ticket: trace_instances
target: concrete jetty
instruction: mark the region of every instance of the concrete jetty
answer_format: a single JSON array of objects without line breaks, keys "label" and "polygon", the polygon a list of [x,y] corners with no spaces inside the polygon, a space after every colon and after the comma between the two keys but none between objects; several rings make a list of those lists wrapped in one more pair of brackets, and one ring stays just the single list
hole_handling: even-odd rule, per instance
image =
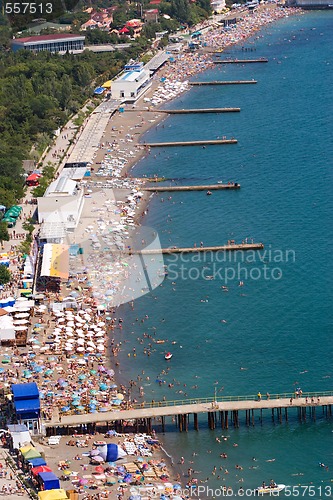
[{"label": "concrete jetty", "polygon": [[236,112],[240,112],[240,108],[238,107],[230,107],[226,108],[200,108],[186,109],[164,110],[159,110],[160,113],[175,114],[189,114],[210,113],[223,113]]},{"label": "concrete jetty", "polygon": [[214,140],[208,140],[186,141],[177,141],[157,143],[143,143],[145,146],[150,147],[157,147],[190,146],[196,146],[213,145],[232,144],[236,144],[238,140],[234,139],[218,139]]},{"label": "concrete jetty", "polygon": [[[131,112],[152,112],[156,114],[160,113],[169,114],[188,114],[197,113],[195,114],[204,113],[223,113],[236,112],[240,112],[241,108],[237,107],[212,108],[208,108],[176,109],[159,109],[149,107],[145,109],[134,108],[125,110],[126,113]],[[193,85],[200,84],[193,81]]]},{"label": "concrete jetty", "polygon": [[189,85],[194,86],[214,85],[232,85],[251,84],[255,84],[258,82],[255,80],[245,80],[241,81],[205,81],[193,82],[189,82]]},{"label": "concrete jetty", "polygon": [[130,255],[139,254],[151,255],[159,253],[166,254],[194,253],[203,252],[233,251],[242,250],[240,251],[255,250],[260,250],[264,248],[264,243],[243,243],[239,244],[231,243],[230,244],[217,246],[190,247],[173,247],[158,249],[148,249],[144,248],[140,250],[130,250],[129,253]]},{"label": "concrete jetty", "polygon": [[240,184],[236,183],[232,183],[228,184],[224,184],[204,185],[184,186],[186,185],[180,186],[156,186],[152,187],[150,186],[141,188],[142,191],[155,192],[161,192],[184,191],[202,191],[225,190],[233,190],[240,189]]},{"label": "concrete jetty", "polygon": [[237,64],[256,63],[267,63],[268,61],[268,59],[264,58],[261,58],[257,59],[230,59],[218,60],[218,59],[213,61],[214,64]]}]

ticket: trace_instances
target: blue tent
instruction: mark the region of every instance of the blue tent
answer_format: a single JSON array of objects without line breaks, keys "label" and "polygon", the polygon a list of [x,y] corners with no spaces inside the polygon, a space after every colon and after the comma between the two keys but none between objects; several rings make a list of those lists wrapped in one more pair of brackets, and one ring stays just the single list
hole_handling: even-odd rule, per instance
[{"label": "blue tent", "polygon": [[29,464],[33,467],[41,466],[43,465],[47,465],[46,461],[41,457],[37,457],[39,458],[35,458],[27,460]]},{"label": "blue tent", "polygon": [[107,90],[103,87],[98,87],[94,90],[94,94],[97,95],[101,95]]},{"label": "blue tent", "polygon": [[58,489],[60,488],[60,482],[58,477],[52,472],[41,472],[38,474],[38,478],[42,483],[43,485],[45,490]]}]

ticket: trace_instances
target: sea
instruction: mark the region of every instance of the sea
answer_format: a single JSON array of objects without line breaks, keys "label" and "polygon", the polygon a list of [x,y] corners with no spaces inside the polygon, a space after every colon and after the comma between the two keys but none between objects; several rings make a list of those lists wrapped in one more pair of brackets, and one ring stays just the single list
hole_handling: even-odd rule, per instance
[{"label": "sea", "polygon": [[[255,36],[225,51],[221,57],[239,58],[268,58],[268,63],[218,65],[196,76],[194,80],[257,80],[254,85],[197,86],[164,107],[171,108],[241,107],[240,113],[173,115],[151,128],[143,140],[154,142],[236,137],[238,144],[200,147],[155,148],[133,168],[132,174],[138,177],[155,175],[173,180],[173,184],[195,185],[237,182],[242,187],[236,191],[181,192],[153,194],[142,224],[157,232],[162,247],[183,247],[223,245],[228,242],[262,242],[265,247],[261,252],[178,255],[164,256],[166,274],[163,282],[152,291],[142,289],[142,297],[121,307],[118,313],[123,319],[123,330],[116,329],[116,341],[121,343],[119,376],[127,386],[131,379],[137,384],[130,392],[140,401],[175,400],[248,396],[302,392],[331,391],[333,379],[332,356],[332,283],[333,199],[332,195],[333,121],[333,11],[325,10],[291,16],[262,28]],[[176,464],[183,457],[182,474],[187,482],[188,467],[206,489],[201,498],[222,497],[222,486],[230,486],[234,496],[245,496],[245,492],[271,480],[291,487],[279,496],[297,496],[305,498],[333,497],[333,419],[325,416],[319,406],[314,422],[308,413],[306,422],[299,422],[296,408],[288,411],[288,422],[273,420],[271,411],[255,412],[254,426],[245,426],[245,414],[240,413],[240,427],[208,429],[207,415],[199,415],[199,431],[194,430],[191,415],[188,432],[179,432],[173,419],[167,419],[163,442]],[[163,360],[167,350],[174,355],[170,361]],[[144,392],[142,399],[138,395],[139,386]]]}]

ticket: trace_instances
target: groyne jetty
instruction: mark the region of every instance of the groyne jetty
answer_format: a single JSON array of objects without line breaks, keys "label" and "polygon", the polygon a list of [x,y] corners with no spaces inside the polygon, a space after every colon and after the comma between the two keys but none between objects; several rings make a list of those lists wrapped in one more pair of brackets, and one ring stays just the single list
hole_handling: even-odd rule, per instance
[{"label": "groyne jetty", "polygon": [[154,147],[165,147],[188,146],[197,146],[214,145],[237,144],[237,140],[235,139],[217,139],[213,140],[208,140],[186,141],[177,141],[157,143],[144,143],[145,146],[153,148]]},{"label": "groyne jetty", "polygon": [[243,251],[252,250],[260,250],[264,248],[264,243],[243,243],[239,244],[231,243],[230,244],[217,246],[211,246],[189,247],[173,247],[158,249],[145,249],[145,248],[138,250],[133,249],[128,252],[132,255],[139,254],[151,255],[160,253],[165,254],[193,253],[202,252],[234,251],[239,250]]},{"label": "groyne jetty", "polygon": [[183,109],[156,109],[152,108],[148,109],[126,109],[125,112],[149,112],[169,114],[188,114],[211,113],[223,113],[236,112],[240,112],[241,108],[237,107],[227,107],[225,108],[205,108]]},{"label": "groyne jetty", "polygon": [[161,192],[184,191],[202,191],[225,190],[233,190],[240,189],[240,184],[236,183],[232,183],[228,184],[221,184],[207,185],[185,186],[186,185],[180,186],[156,186],[152,187],[150,186],[141,188],[142,191],[155,192]]},{"label": "groyne jetty", "polygon": [[257,59],[225,59],[221,60],[217,59],[212,62],[215,64],[237,64],[256,63],[267,63],[268,61],[268,59],[264,58],[261,58]]},{"label": "groyne jetty", "polygon": [[189,82],[189,85],[194,86],[216,85],[234,85],[251,84],[255,84],[258,82],[255,80],[245,80],[241,81],[205,81],[193,82]]},{"label": "groyne jetty", "polygon": [[240,112],[240,108],[238,107],[229,107],[227,108],[206,108],[186,109],[164,110],[160,110],[158,111],[162,113],[173,114],[189,114],[210,113],[223,113],[236,112]]},{"label": "groyne jetty", "polygon": [[117,431],[124,431],[124,423],[130,420],[134,420],[134,427],[151,432],[154,420],[164,431],[167,417],[172,417],[175,426],[180,432],[189,430],[190,415],[193,414],[193,428],[199,431],[198,414],[207,414],[208,428],[212,430],[219,426],[223,429],[228,429],[230,424],[238,429],[242,421],[240,412],[244,412],[243,419],[244,424],[249,427],[258,423],[263,426],[264,416],[270,415],[272,423],[282,423],[284,419],[287,423],[291,412],[296,412],[299,422],[314,421],[320,417],[332,418],[333,396],[332,392],[303,393],[301,397],[295,397],[294,393],[267,395],[266,399],[253,395],[248,396],[199,398],[175,401],[161,401],[135,405],[131,408],[108,412],[70,415],[62,415],[61,420],[56,414],[51,420],[42,422],[48,430],[48,435],[55,433],[57,428],[67,427],[69,432],[71,427],[79,427],[88,424],[98,424],[115,422]]}]

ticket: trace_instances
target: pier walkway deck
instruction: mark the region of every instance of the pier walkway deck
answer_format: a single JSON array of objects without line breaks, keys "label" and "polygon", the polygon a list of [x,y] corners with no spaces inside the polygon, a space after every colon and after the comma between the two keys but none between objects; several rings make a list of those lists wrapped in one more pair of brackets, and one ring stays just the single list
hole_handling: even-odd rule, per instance
[{"label": "pier walkway deck", "polygon": [[178,141],[155,143],[144,143],[142,144],[148,147],[166,147],[189,146],[194,146],[217,145],[222,145],[237,144],[237,140],[235,139],[217,139],[213,140],[207,140],[185,141]]},{"label": "pier walkway deck", "polygon": [[130,109],[125,110],[126,113],[131,112],[149,112],[169,114],[189,114],[212,113],[223,113],[236,112],[240,112],[241,108],[237,107],[227,107],[225,108],[196,108],[190,109],[192,108],[184,109],[155,109],[157,108],[141,109],[136,108]]},{"label": "pier walkway deck", "polygon": [[192,191],[201,191],[224,190],[235,190],[240,189],[240,184],[236,183],[232,183],[230,184],[225,184],[203,185],[199,185],[187,186],[183,185],[179,186],[156,186],[152,187],[150,186],[141,188],[142,191],[153,192],[159,192]]},{"label": "pier walkway deck", "polygon": [[46,427],[74,426],[83,425],[89,423],[99,423],[119,421],[125,421],[131,419],[137,420],[157,418],[171,416],[182,416],[192,414],[223,412],[233,412],[246,411],[247,415],[256,410],[261,411],[265,409],[278,410],[294,408],[303,408],[330,407],[333,403],[333,392],[320,392],[316,393],[303,393],[301,397],[295,398],[294,393],[289,393],[272,395],[267,399],[258,400],[256,395],[240,397],[236,399],[225,397],[218,398],[195,399],[169,402],[163,401],[152,403],[143,407],[138,406],[131,409],[118,410],[100,413],[75,415],[63,415],[60,422],[56,415],[53,420],[43,422]]},{"label": "pier walkway deck", "polygon": [[218,246],[192,247],[174,247],[158,249],[153,249],[131,250],[129,254],[140,254],[151,255],[159,253],[166,254],[192,253],[203,252],[233,251],[239,250],[241,251],[254,250],[260,250],[264,248],[264,243],[243,243],[241,244],[230,244]]},{"label": "pier walkway deck", "polygon": [[213,63],[216,64],[237,64],[256,63],[267,63],[268,61],[268,59],[264,58],[260,58],[258,59],[234,59],[214,60]]},{"label": "pier walkway deck", "polygon": [[194,86],[214,85],[231,85],[250,84],[255,84],[258,82],[255,80],[239,80],[237,81],[199,81],[189,82],[189,85]]}]

